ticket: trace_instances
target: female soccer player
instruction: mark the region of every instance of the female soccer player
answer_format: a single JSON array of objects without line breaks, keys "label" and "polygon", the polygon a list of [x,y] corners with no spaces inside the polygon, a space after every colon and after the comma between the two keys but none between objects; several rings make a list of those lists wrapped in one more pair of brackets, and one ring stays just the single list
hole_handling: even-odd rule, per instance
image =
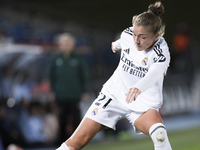
[{"label": "female soccer player", "polygon": [[169,65],[170,57],[167,44],[162,36],[164,33],[164,26],[160,17],[159,16],[164,12],[164,8],[160,1],[154,4],[149,6],[148,11],[133,17],[133,26],[126,29],[122,32],[120,39],[112,43],[112,47],[113,53],[121,49],[121,58],[118,67],[110,78],[104,85],[99,95],[88,110],[85,116],[79,126],[70,138],[61,145],[57,150],[79,150],[89,143],[94,136],[101,130],[106,127],[114,129],[118,120],[124,117],[128,119],[135,129],[137,133],[141,132],[151,137],[154,144],[155,150],[171,150],[171,149],[166,130],[159,112],[159,109],[163,103],[162,92],[163,79]]}]

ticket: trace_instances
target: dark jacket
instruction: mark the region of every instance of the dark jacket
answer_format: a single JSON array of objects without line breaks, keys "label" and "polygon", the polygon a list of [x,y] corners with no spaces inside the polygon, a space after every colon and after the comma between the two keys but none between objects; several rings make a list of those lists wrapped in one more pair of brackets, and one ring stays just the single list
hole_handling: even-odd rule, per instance
[{"label": "dark jacket", "polygon": [[50,81],[52,90],[55,94],[56,95],[56,99],[63,100],[67,100],[71,101],[79,99],[82,93],[87,92],[88,88],[88,69],[85,62],[81,56],[73,53],[69,55],[71,56],[66,57],[61,52],[60,54],[56,54],[52,59],[50,63],[49,74]]}]

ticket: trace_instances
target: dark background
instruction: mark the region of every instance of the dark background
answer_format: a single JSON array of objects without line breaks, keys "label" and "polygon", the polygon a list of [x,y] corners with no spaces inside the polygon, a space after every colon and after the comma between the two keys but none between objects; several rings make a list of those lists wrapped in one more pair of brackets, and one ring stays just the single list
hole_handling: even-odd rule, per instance
[{"label": "dark background", "polygon": [[[125,28],[131,25],[132,17],[134,15],[142,13],[144,10],[145,12],[150,4],[155,2],[155,0],[64,0],[51,0],[47,1],[37,0],[32,1],[22,0],[4,0],[0,1],[1,5],[11,4],[15,10],[19,10],[25,12],[34,13],[39,12],[46,16],[47,18],[52,19],[58,19],[64,21],[72,20],[85,25],[95,28],[103,28],[115,33],[122,31]],[[200,17],[199,6],[200,2],[198,1],[178,0],[174,1],[170,0],[161,0],[165,8],[165,13],[162,15],[163,21],[166,25],[166,32],[165,37],[169,44],[171,43],[171,38],[176,30],[176,25],[182,22],[188,24],[188,25],[195,36],[197,40],[200,38],[199,34],[200,30],[199,29],[200,23],[199,19]]]},{"label": "dark background", "polygon": [[[8,102],[15,102],[14,92],[21,84],[25,76],[29,75],[27,79],[33,83],[26,88],[29,92],[21,90],[21,94],[25,93],[30,96],[29,100],[39,102],[48,106],[50,101],[49,96],[51,92],[48,76],[48,66],[51,58],[57,51],[55,40],[57,35],[65,32],[69,32],[75,35],[77,47],[76,52],[83,55],[89,67],[90,77],[90,100],[86,103],[82,103],[81,110],[83,115],[87,109],[96,97],[107,79],[111,76],[117,65],[119,60],[119,53],[114,54],[111,50],[111,42],[116,39],[120,32],[132,25],[132,17],[148,10],[148,6],[156,1],[154,0],[53,0],[0,0],[0,120],[0,150],[1,150],[1,143],[6,147],[11,143],[22,145],[32,148],[32,143],[24,142],[18,127],[20,115],[17,108],[15,111],[15,103],[10,105]],[[164,119],[172,118],[173,120],[168,123],[167,127],[170,126],[174,129],[178,129],[182,126],[192,124],[200,125],[196,122],[186,120],[183,124],[179,122],[180,120],[172,117],[184,116],[188,118],[187,114],[192,114],[196,111],[199,112],[200,108],[200,48],[199,46],[200,36],[200,16],[199,7],[200,1],[176,0],[161,0],[165,8],[165,12],[161,17],[166,26],[166,31],[164,37],[168,43],[171,56],[171,63],[164,81],[164,85],[163,92],[164,102],[160,112]],[[176,51],[174,47],[174,36],[181,28],[180,24],[185,25],[189,31],[187,35],[189,40],[189,44],[183,40],[177,42],[186,43],[183,51]],[[56,145],[58,130],[54,127],[54,135],[51,142],[38,143],[49,147]],[[23,122],[27,126],[30,117]],[[32,128],[27,132],[37,133]],[[50,108],[45,113],[40,116],[44,117],[48,113]],[[52,109],[51,115],[55,115],[55,109]],[[54,123],[55,126],[57,124],[56,117]],[[2,128],[1,124],[9,128]],[[38,148],[42,145],[33,145]],[[102,136],[102,140],[106,141],[104,136]],[[19,131],[17,136],[15,135],[16,131]],[[2,111],[6,112],[2,115]],[[42,127],[47,128],[43,124]],[[178,122],[179,124],[173,124]]]}]

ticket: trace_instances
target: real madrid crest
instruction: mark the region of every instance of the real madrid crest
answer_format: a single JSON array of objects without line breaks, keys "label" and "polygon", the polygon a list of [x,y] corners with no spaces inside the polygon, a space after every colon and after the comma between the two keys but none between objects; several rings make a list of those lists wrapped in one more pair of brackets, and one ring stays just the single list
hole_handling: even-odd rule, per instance
[{"label": "real madrid crest", "polygon": [[96,108],[90,113],[94,116],[98,114],[98,108]]},{"label": "real madrid crest", "polygon": [[142,63],[145,67],[148,63],[148,58],[146,57],[142,60]]}]

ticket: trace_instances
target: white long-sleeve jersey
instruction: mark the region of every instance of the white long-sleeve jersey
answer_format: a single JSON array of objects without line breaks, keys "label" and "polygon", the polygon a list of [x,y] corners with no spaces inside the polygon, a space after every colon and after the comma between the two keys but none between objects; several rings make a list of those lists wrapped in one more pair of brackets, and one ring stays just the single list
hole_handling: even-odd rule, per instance
[{"label": "white long-sleeve jersey", "polygon": [[[135,111],[142,112],[146,111],[151,108],[158,109],[160,108],[163,102],[163,98],[162,91],[164,75],[166,74],[170,61],[170,55],[168,46],[166,42],[163,37],[158,37],[158,38],[150,50],[146,51],[147,50],[139,51],[137,50],[134,43],[132,34],[132,27],[129,27],[122,32],[120,39],[114,42],[113,46],[115,50],[121,50],[121,55],[119,64],[117,68],[113,74],[110,78],[104,85],[102,91],[109,92],[113,97],[121,102],[125,106],[130,109]],[[129,104],[125,101],[127,96],[125,95],[132,86],[138,88],[141,92],[141,93],[136,100]]]}]

